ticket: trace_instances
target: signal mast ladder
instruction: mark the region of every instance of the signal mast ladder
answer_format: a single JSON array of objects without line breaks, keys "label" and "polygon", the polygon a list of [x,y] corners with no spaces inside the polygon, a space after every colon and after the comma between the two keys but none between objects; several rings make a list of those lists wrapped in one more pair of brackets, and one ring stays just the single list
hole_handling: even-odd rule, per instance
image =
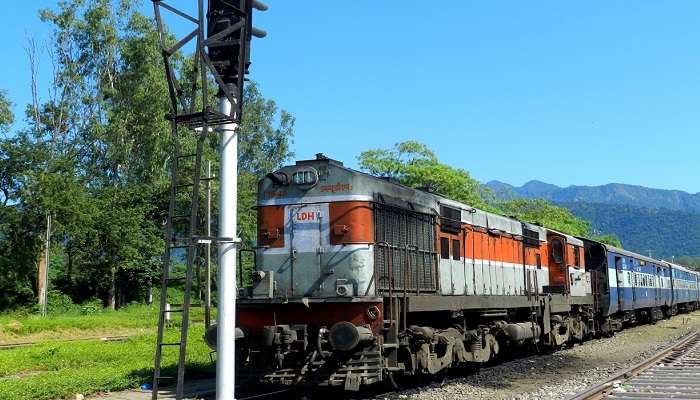
[{"label": "signal mast ladder", "polygon": [[[208,130],[206,124],[201,129],[197,129],[197,144],[195,153],[180,155],[181,147],[176,125],[174,129],[174,156],[172,160],[169,209],[166,225],[166,250],[164,254],[159,316],[152,398],[157,400],[162,381],[177,379],[176,398],[181,400],[184,395],[184,382],[187,342],[190,319],[190,307],[204,307],[206,315],[210,315],[209,302],[192,304],[192,289],[196,266],[199,272],[199,263],[202,245],[206,245],[206,252],[210,252],[210,245],[222,243],[235,243],[234,238],[222,238],[210,236],[210,228],[207,217],[206,236],[200,236],[200,185],[205,181],[209,187],[209,182],[215,178],[208,172],[206,177],[201,177],[203,147],[206,141]],[[162,376],[163,349],[167,347],[177,347],[179,351],[176,376]],[[176,342],[164,342],[165,327],[169,319],[165,317],[173,314],[181,314],[181,322],[178,327],[180,332],[180,339]],[[177,282],[184,282],[184,291],[183,302],[171,309],[167,299],[168,287]],[[186,255],[186,269],[185,276],[170,276],[173,257],[184,251]],[[193,178],[191,182],[182,182],[179,176],[180,163],[194,159]],[[190,210],[178,213],[178,199],[191,188]],[[177,237],[178,227],[187,224],[187,236]],[[208,326],[210,318],[205,318]]]}]

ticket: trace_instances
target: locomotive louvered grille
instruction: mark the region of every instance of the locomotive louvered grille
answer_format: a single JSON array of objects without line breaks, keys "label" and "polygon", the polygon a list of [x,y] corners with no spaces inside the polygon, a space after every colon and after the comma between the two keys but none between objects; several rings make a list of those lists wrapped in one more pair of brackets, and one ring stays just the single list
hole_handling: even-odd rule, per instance
[{"label": "locomotive louvered grille", "polygon": [[375,252],[375,264],[378,290],[387,293],[391,289],[397,291],[408,291],[413,293],[424,292],[433,292],[437,289],[436,280],[436,271],[437,257],[435,247],[435,225],[436,221],[434,216],[379,204],[374,207],[375,229],[375,237],[377,244]]}]

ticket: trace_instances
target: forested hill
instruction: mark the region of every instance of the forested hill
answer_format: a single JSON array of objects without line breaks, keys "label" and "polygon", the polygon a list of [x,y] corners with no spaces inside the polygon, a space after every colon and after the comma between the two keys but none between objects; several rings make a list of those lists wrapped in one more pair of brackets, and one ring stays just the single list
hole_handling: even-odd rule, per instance
[{"label": "forested hill", "polygon": [[591,222],[592,229],[596,231],[614,233],[619,237],[625,248],[646,255],[650,252],[656,258],[671,258],[685,255],[700,256],[700,213],[673,210],[622,205],[579,202],[557,203],[571,210],[575,215]]},{"label": "forested hill", "polygon": [[614,204],[648,208],[658,208],[681,211],[700,212],[700,193],[692,194],[682,191],[657,189],[640,186],[615,183],[598,186],[569,186],[565,188],[535,180],[531,180],[519,188],[499,181],[491,181],[485,185],[493,190],[499,198],[507,199],[512,198],[542,198],[556,203],[573,202],[583,202],[605,204]]},{"label": "forested hill", "polygon": [[600,186],[570,186],[565,188],[538,181],[531,181],[520,187],[516,187],[502,182],[493,181],[486,184],[495,194],[498,199],[525,198],[529,199],[542,198],[567,208],[579,217],[589,221],[593,230],[599,232],[614,233],[619,237],[625,248],[644,254],[651,252],[655,258],[670,258],[674,256],[700,256],[700,194],[691,194],[683,191],[655,189],[639,186],[620,184],[611,184]]}]

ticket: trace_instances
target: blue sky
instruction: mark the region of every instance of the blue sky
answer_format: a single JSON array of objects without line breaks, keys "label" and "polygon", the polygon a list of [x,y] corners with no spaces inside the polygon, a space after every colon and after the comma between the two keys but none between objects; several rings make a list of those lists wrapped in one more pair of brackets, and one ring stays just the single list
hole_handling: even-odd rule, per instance
[{"label": "blue sky", "polygon": [[[408,139],[420,140],[433,148],[444,162],[469,170],[480,181],[496,179],[519,185],[533,178],[561,185],[593,185],[615,182],[700,192],[700,5],[695,0],[655,1],[478,1],[445,0],[435,7],[424,1],[345,1],[267,0],[270,10],[256,14],[256,25],[268,31],[268,37],[254,42],[251,78],[259,82],[264,94],[297,117],[294,148],[297,158],[309,158],[319,151],[355,167],[357,154],[368,148],[383,148]],[[35,0],[17,3],[0,18],[4,38],[0,45],[5,61],[0,66],[0,89],[7,89],[20,111],[29,100],[28,67],[22,46],[26,32],[45,39],[51,32],[35,17],[38,7],[54,5],[53,1]],[[144,10],[151,15],[150,1],[145,1]],[[42,64],[43,79],[51,66]]]}]

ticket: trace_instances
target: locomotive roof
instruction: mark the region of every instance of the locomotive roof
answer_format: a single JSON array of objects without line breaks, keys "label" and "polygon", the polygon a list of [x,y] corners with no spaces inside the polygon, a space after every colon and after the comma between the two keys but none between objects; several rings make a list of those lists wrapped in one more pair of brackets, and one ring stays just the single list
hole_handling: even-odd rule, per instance
[{"label": "locomotive roof", "polygon": [[582,246],[583,242],[572,236],[538,225],[524,222],[508,217],[475,208],[469,205],[451,199],[441,194],[409,187],[391,179],[379,177],[344,166],[341,162],[333,160],[319,154],[315,160],[299,160],[296,164],[283,167],[277,171],[286,173],[291,181],[291,173],[311,167],[324,172],[327,183],[319,182],[320,189],[317,187],[305,192],[290,186],[280,195],[266,177],[260,180],[259,195],[264,194],[270,197],[259,196],[258,205],[291,204],[305,201],[310,202],[326,201],[329,186],[338,185],[341,181],[346,190],[341,196],[331,190],[333,197],[336,201],[347,200],[368,200],[403,208],[409,208],[426,214],[439,215],[441,205],[459,209],[461,222],[475,226],[519,236],[523,235],[523,227],[538,234],[540,241],[546,241],[548,230],[566,237],[569,243]]},{"label": "locomotive roof", "polygon": [[[415,192],[420,193],[433,199],[439,205],[443,205],[459,209],[461,212],[461,222],[475,226],[490,229],[495,229],[510,234],[519,236],[523,234],[523,223],[529,229],[538,233],[540,241],[546,241],[546,229],[537,225],[525,223],[516,219],[482,210],[449,198],[442,194],[414,188],[402,184],[394,180],[375,176],[364,172],[345,167],[341,163],[334,166],[346,169],[354,173],[363,175],[379,182],[384,185],[394,185],[403,189]],[[438,210],[432,209],[434,214],[439,214]]]}]

